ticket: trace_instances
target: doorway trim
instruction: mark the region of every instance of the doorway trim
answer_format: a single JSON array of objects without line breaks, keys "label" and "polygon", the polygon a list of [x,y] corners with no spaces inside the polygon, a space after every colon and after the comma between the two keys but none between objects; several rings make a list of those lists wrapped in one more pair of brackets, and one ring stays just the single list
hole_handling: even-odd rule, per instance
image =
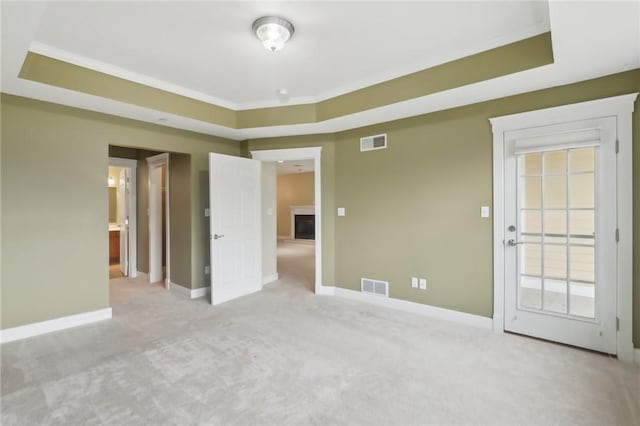
[{"label": "doorway trim", "polygon": [[134,278],[136,277],[138,272],[137,269],[137,160],[112,157],[108,157],[108,165],[112,167],[131,168],[130,192],[129,203],[130,207],[129,228],[129,245],[128,249],[129,257],[129,277]]},{"label": "doorway trim", "polygon": [[324,287],[322,283],[322,200],[321,155],[322,147],[309,147],[307,148],[298,148],[267,150],[260,150],[250,151],[252,158],[264,162],[269,162],[297,160],[314,160],[314,191],[315,215],[315,294],[325,294]]},{"label": "doorway trim", "polygon": [[633,285],[633,229],[632,206],[633,185],[632,164],[632,114],[638,93],[624,95],[510,115],[490,118],[493,132],[493,205],[494,211],[493,230],[493,273],[494,277],[493,288],[494,292],[493,327],[494,332],[500,333],[504,332],[505,290],[505,225],[504,221],[505,211],[504,181],[505,177],[504,163],[505,159],[505,132],[526,128],[544,126],[604,117],[615,117],[617,125],[617,137],[619,148],[617,159],[617,205],[616,220],[620,237],[617,247],[617,300],[616,307],[619,324],[617,335],[617,355],[620,360],[633,362],[634,350],[632,333],[633,307],[632,291]]},{"label": "doorway trim", "polygon": [[[169,161],[169,153],[164,153],[146,158],[148,166],[148,181],[149,201],[151,197],[152,179],[154,179],[152,171],[163,166],[166,166],[165,181],[166,194],[165,205],[165,219],[166,217],[165,230],[166,235],[164,241],[166,249],[166,273],[164,281],[165,287],[168,291],[171,276],[170,269],[170,202],[169,179],[170,174]],[[149,224],[149,280],[153,276],[152,271],[152,265],[156,264],[157,260],[156,255],[162,257],[162,250],[152,250],[152,237],[151,217],[159,213],[155,211],[155,206],[149,202],[149,208],[148,212]],[[161,241],[162,230],[159,226],[158,231],[160,236],[156,235],[157,241]]]}]

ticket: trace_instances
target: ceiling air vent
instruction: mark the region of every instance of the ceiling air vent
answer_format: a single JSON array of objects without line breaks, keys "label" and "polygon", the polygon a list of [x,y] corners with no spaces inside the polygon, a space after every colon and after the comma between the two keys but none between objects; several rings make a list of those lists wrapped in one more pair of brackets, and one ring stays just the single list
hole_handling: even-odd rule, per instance
[{"label": "ceiling air vent", "polygon": [[364,137],[360,139],[360,150],[363,152],[372,150],[383,149],[387,147],[387,134],[381,134],[379,135]]},{"label": "ceiling air vent", "polygon": [[366,278],[361,278],[361,291],[365,293],[373,294],[381,296],[388,297],[388,282],[377,280],[370,279]]}]

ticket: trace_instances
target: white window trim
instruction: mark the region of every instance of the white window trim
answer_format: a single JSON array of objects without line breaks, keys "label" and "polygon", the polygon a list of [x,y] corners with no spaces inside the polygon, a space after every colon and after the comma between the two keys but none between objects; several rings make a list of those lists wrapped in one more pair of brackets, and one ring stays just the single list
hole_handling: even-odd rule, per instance
[{"label": "white window trim", "polygon": [[619,319],[619,328],[617,336],[617,356],[621,360],[633,363],[634,353],[632,330],[633,318],[633,214],[632,207],[633,185],[632,162],[632,116],[634,109],[634,103],[639,93],[633,93],[619,96],[498,117],[490,119],[493,132],[493,188],[494,226],[493,247],[494,297],[493,330],[499,333],[504,331],[505,290],[504,201],[504,138],[505,132],[519,129],[557,124],[574,121],[615,116],[617,123],[617,136],[619,143],[619,153],[617,157],[617,222],[620,235],[620,240],[617,247],[617,315]]}]

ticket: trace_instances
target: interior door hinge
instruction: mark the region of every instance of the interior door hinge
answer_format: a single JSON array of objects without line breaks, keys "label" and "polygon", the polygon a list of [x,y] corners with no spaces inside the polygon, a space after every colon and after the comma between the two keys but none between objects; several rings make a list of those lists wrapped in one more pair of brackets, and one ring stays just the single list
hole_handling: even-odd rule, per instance
[{"label": "interior door hinge", "polygon": [[615,153],[618,154],[619,152],[619,141],[620,140],[616,139],[615,146]]},{"label": "interior door hinge", "polygon": [[617,227],[615,235],[616,242],[619,242],[620,238],[619,230]]},{"label": "interior door hinge", "polygon": [[619,317],[616,317],[616,330],[619,331],[620,329],[620,321]]}]

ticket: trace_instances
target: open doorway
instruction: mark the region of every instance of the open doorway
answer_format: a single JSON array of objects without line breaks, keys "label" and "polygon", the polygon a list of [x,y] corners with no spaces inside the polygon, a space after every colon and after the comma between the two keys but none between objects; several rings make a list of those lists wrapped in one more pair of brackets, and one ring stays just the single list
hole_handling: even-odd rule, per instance
[{"label": "open doorway", "polygon": [[320,173],[321,147],[256,151],[251,152],[253,158],[262,161],[262,196],[263,284],[276,280],[296,284],[316,293],[322,290],[321,178]]},{"label": "open doorway", "polygon": [[108,230],[109,234],[109,278],[135,277],[137,272],[136,201],[136,172],[137,164],[136,160],[113,158],[109,158],[108,178],[109,216]]},{"label": "open doorway", "polygon": [[276,163],[276,213],[277,235],[277,268],[279,276],[312,292],[314,291],[315,244],[315,235],[314,162],[311,158],[306,160],[281,160]]}]

